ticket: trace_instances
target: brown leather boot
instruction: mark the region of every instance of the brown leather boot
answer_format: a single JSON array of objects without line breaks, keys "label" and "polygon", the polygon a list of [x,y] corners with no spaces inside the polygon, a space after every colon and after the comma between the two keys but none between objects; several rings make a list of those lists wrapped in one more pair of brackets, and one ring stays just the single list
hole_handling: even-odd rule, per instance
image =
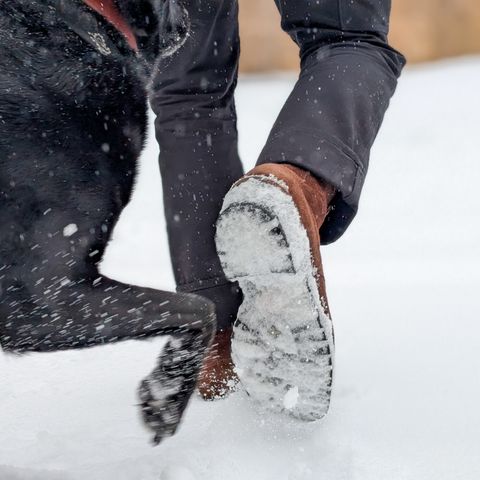
[{"label": "brown leather boot", "polygon": [[234,390],[238,382],[238,378],[234,371],[234,365],[231,356],[231,346],[232,328],[217,332],[209,352],[205,358],[198,382],[198,389],[199,393],[204,400],[211,400],[220,399],[225,397]]},{"label": "brown leather boot", "polygon": [[226,196],[218,222],[216,240],[218,253],[227,278],[239,282],[244,298],[233,333],[232,348],[233,357],[241,382],[253,400],[260,408],[283,412],[304,420],[315,420],[323,417],[328,411],[332,384],[334,345],[332,324],[329,311],[320,252],[320,228],[328,212],[329,204],[335,193],[334,188],[302,169],[286,164],[265,164],[255,168],[236,183]]}]

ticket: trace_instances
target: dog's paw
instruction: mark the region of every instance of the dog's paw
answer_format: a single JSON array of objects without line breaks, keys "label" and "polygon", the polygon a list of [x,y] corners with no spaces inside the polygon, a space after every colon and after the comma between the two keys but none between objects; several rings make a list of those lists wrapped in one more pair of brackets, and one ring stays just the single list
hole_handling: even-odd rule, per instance
[{"label": "dog's paw", "polygon": [[184,412],[194,391],[204,353],[204,349],[196,338],[189,335],[175,336],[168,342],[160,357],[158,366],[140,385],[139,389],[140,407],[144,423],[154,434],[153,442],[156,446],[165,438],[172,436],[176,433]]},{"label": "dog's paw", "polygon": [[179,396],[182,389],[181,383],[177,381],[173,381],[165,383],[160,382],[150,377],[141,382],[139,389],[139,394],[141,411],[144,423],[154,434],[153,443],[157,446],[163,439],[174,435],[177,429],[179,424],[188,399],[186,401]]}]

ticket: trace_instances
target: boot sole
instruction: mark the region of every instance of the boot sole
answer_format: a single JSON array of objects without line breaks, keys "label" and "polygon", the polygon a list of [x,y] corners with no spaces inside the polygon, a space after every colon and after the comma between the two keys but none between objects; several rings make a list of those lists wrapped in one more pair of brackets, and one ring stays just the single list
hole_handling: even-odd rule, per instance
[{"label": "boot sole", "polygon": [[241,383],[259,409],[281,412],[305,421],[314,421],[323,418],[329,409],[332,384],[334,347],[332,323],[323,306],[319,294],[310,252],[309,240],[298,210],[291,196],[284,191],[285,185],[272,177],[258,177],[252,176],[235,185],[226,196],[217,225],[216,244],[222,266],[228,279],[239,283],[244,296],[234,327],[232,343],[232,355]]}]

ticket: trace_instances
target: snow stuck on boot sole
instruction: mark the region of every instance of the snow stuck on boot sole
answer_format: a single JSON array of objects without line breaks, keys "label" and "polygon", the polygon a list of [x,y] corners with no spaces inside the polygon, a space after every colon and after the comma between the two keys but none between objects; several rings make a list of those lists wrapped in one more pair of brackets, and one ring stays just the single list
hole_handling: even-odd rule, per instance
[{"label": "snow stuck on boot sole", "polygon": [[305,421],[315,421],[325,416],[329,407],[332,383],[334,346],[331,320],[325,313],[319,295],[311,259],[309,241],[298,211],[290,195],[280,188],[286,186],[273,177],[252,176],[233,187],[225,198],[217,226],[217,249],[226,276],[232,281],[238,281],[244,296],[234,328],[232,354],[242,384],[258,408],[285,413]]}]

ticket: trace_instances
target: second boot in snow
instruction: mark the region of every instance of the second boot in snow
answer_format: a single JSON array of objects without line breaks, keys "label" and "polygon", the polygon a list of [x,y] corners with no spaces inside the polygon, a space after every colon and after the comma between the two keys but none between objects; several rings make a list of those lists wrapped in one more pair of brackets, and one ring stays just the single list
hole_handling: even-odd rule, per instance
[{"label": "second boot in snow", "polygon": [[234,366],[231,355],[231,348],[232,328],[227,328],[216,333],[211,347],[203,362],[202,370],[201,370],[197,387],[200,395],[205,400],[214,400],[224,398],[230,393],[234,391],[238,382],[238,378],[234,370]]}]

